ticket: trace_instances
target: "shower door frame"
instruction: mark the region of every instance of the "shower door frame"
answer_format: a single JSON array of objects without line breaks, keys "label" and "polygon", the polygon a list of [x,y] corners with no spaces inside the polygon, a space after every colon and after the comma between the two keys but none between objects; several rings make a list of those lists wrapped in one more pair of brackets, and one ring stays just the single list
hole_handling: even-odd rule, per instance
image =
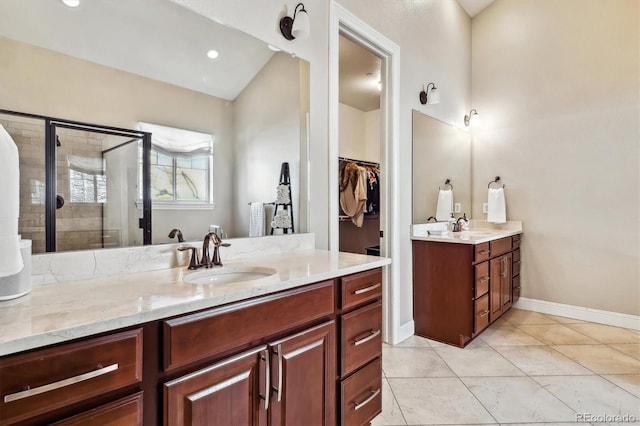
[{"label": "shower door frame", "polygon": [[151,151],[151,133],[141,131],[95,124],[15,111],[0,109],[0,114],[17,116],[44,121],[45,131],[45,252],[56,252],[56,208],[57,186],[57,161],[56,128],[62,128],[136,139],[141,139],[143,144],[142,197],[143,206],[142,211],[142,216],[139,220],[139,226],[143,231],[143,245],[150,245],[152,241],[151,218],[152,213],[150,157]]}]

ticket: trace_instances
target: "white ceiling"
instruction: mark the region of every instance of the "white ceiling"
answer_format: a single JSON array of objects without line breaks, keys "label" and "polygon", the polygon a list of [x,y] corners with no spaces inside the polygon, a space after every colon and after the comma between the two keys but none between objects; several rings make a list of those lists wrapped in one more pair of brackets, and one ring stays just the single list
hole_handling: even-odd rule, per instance
[{"label": "white ceiling", "polygon": [[[234,99],[268,61],[274,52],[268,49],[265,43],[239,31],[225,27],[166,0],[114,0],[84,1],[78,8],[70,8],[55,0],[0,0],[0,36],[42,47],[93,62],[230,100]],[[213,61],[205,55],[209,49],[217,49],[221,55]]]},{"label": "white ceiling", "polygon": [[341,35],[339,41],[339,98],[340,102],[365,112],[380,109],[380,91],[379,86],[381,67],[381,59],[365,48]]},{"label": "white ceiling", "polygon": [[457,0],[458,2],[472,19],[474,17],[491,4],[495,0]]}]

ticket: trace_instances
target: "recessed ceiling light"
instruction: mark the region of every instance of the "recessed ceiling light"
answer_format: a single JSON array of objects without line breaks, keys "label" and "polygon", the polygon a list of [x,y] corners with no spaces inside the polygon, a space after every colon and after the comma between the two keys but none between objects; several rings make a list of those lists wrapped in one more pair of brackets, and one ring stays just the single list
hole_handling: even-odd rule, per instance
[{"label": "recessed ceiling light", "polygon": [[80,4],[80,0],[61,0],[62,3],[69,7],[78,7]]},{"label": "recessed ceiling light", "polygon": [[219,52],[216,50],[212,50],[214,49],[207,51],[207,56],[211,59],[215,59],[219,56]]},{"label": "recessed ceiling light", "polygon": [[270,44],[268,44],[268,48],[273,51],[276,52],[282,51],[281,50],[281,49],[274,46]]}]

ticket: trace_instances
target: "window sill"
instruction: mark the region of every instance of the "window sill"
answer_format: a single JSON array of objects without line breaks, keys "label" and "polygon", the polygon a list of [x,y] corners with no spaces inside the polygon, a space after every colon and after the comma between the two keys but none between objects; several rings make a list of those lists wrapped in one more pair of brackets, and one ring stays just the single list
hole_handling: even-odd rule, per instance
[{"label": "window sill", "polygon": [[[211,203],[212,204],[204,203],[206,204],[194,203],[166,203],[152,202],[152,210],[215,210],[215,204]],[[137,208],[141,210],[143,206],[141,202],[136,202]]]}]

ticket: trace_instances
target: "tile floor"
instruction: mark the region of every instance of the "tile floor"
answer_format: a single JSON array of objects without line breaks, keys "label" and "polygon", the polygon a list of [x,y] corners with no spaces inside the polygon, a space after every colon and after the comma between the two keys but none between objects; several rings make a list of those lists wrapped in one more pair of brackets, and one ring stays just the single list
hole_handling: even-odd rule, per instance
[{"label": "tile floor", "polygon": [[396,346],[383,345],[383,413],[373,420],[372,425],[479,424],[571,423],[613,424],[634,421],[640,423],[640,332],[528,311],[511,309],[463,350],[414,335]]}]

